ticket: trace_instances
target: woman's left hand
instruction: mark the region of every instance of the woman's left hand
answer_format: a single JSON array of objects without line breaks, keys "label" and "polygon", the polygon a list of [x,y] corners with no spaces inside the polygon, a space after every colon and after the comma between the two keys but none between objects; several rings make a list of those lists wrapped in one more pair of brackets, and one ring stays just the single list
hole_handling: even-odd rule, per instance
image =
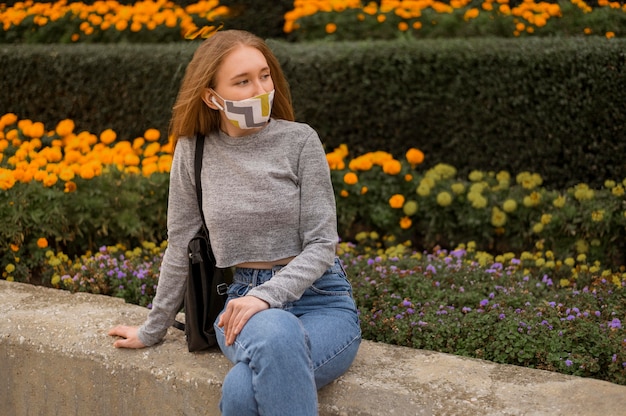
[{"label": "woman's left hand", "polygon": [[218,326],[224,329],[226,343],[227,347],[233,344],[238,334],[240,333],[247,322],[253,315],[261,311],[269,308],[268,303],[254,296],[244,296],[239,298],[233,299],[228,302],[225,312],[220,317]]}]

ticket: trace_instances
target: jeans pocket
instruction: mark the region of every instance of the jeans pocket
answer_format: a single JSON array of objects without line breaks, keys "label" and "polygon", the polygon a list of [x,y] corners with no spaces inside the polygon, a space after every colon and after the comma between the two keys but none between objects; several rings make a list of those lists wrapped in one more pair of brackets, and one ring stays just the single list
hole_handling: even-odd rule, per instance
[{"label": "jeans pocket", "polygon": [[327,272],[313,283],[308,290],[320,295],[339,296],[351,296],[352,292],[352,288],[348,280],[342,275],[338,273],[329,273]]},{"label": "jeans pocket", "polygon": [[230,285],[227,292],[228,296],[228,299],[232,299],[242,297],[246,295],[250,289],[251,288],[249,284],[239,283],[235,282]]}]

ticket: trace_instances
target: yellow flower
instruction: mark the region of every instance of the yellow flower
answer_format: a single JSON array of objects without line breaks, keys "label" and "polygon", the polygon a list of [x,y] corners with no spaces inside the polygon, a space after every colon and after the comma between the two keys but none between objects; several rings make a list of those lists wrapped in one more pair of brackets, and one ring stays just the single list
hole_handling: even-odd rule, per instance
[{"label": "yellow flower", "polygon": [[552,215],[550,214],[543,214],[541,217],[540,222],[544,225],[546,225],[550,223],[552,219]]},{"label": "yellow flower", "polygon": [[541,194],[538,194],[540,193],[533,191],[530,195],[526,196],[523,198],[523,202],[524,206],[529,207],[534,207],[539,205],[541,201]]},{"label": "yellow flower", "polygon": [[459,183],[453,183],[450,187],[453,193],[457,194],[457,195],[461,194],[465,192],[465,186],[463,183],[457,182]]},{"label": "yellow flower", "polygon": [[497,207],[493,207],[492,210],[491,220],[491,224],[495,227],[502,227],[506,224],[507,218],[507,217],[506,213],[501,210]]},{"label": "yellow flower", "polygon": [[405,215],[410,216],[414,215],[417,211],[419,206],[417,202],[413,200],[409,200],[408,202],[407,200],[403,207],[403,211]]},{"label": "yellow flower", "polygon": [[400,194],[394,194],[389,200],[389,204],[392,208],[397,209],[402,208],[404,204],[405,200],[404,196]]},{"label": "yellow flower", "polygon": [[57,274],[55,274],[51,279],[51,283],[53,286],[57,286],[60,282],[61,280],[60,276]]},{"label": "yellow flower", "polygon": [[470,173],[468,177],[470,181],[474,182],[478,182],[482,180],[484,176],[483,172],[475,170],[471,172]]},{"label": "yellow flower", "polygon": [[564,260],[564,264],[565,264],[570,267],[573,267],[575,264],[575,260],[571,257],[569,257]]},{"label": "yellow flower", "polygon": [[517,203],[515,200],[511,199],[508,199],[504,201],[503,206],[502,206],[504,211],[507,213],[511,213],[517,210]]},{"label": "yellow flower", "polygon": [[597,210],[592,212],[591,217],[593,222],[599,222],[603,221],[604,217],[604,210]]},{"label": "yellow flower", "polygon": [[559,195],[558,197],[553,200],[553,206],[557,208],[561,208],[565,205],[566,201],[566,197],[565,196]]},{"label": "yellow flower", "polygon": [[574,197],[579,201],[589,200],[593,199],[594,195],[594,190],[589,188],[587,184],[580,184],[575,187],[574,192]]},{"label": "yellow flower", "polygon": [[431,188],[427,185],[424,183],[420,183],[416,190],[416,193],[421,196],[424,197],[428,196],[430,193]]},{"label": "yellow flower", "polygon": [[542,232],[544,227],[545,226],[541,223],[537,223],[532,227],[532,231],[537,234]]},{"label": "yellow flower", "polygon": [[589,246],[587,242],[584,240],[580,239],[575,242],[575,248],[578,253],[587,253],[589,250]]},{"label": "yellow flower", "polygon": [[621,185],[617,185],[611,189],[611,193],[615,196],[619,197],[624,195],[625,191],[623,186]]},{"label": "yellow flower", "polygon": [[406,229],[410,228],[412,224],[412,220],[410,218],[406,217],[402,217],[400,221],[400,226],[402,229]]},{"label": "yellow flower", "polygon": [[5,267],[5,271],[8,273],[13,273],[11,272],[15,271],[15,265],[14,265],[11,263],[10,263]]},{"label": "yellow flower", "polygon": [[481,209],[486,207],[488,202],[486,198],[482,195],[478,193],[469,193],[468,195],[468,199],[471,203],[473,208],[477,209]]},{"label": "yellow flower", "polygon": [[449,192],[443,191],[437,195],[436,200],[438,204],[439,205],[443,207],[449,206],[452,202],[453,199],[451,194]]},{"label": "yellow flower", "polygon": [[343,179],[345,183],[349,185],[353,185],[357,183],[358,181],[358,176],[353,172],[348,172],[344,175]]}]

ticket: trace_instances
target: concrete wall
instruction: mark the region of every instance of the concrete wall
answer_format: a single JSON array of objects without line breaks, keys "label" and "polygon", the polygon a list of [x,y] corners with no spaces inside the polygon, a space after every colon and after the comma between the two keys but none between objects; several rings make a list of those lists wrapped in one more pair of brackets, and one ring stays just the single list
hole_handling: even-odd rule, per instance
[{"label": "concrete wall", "polygon": [[[116,349],[112,347],[113,339],[105,334],[108,329],[119,323],[141,324],[148,310],[110,297],[86,294],[77,294],[23,284],[0,281],[0,416],[63,415],[166,415],[171,416],[218,415],[221,381],[231,365],[218,351],[187,353],[183,333],[172,328],[163,343],[153,348],[138,350]],[[367,415],[598,415],[605,416],[626,414],[626,387],[605,382],[436,353],[368,342],[364,342],[352,369],[338,380],[320,391],[320,414],[340,416]]]}]

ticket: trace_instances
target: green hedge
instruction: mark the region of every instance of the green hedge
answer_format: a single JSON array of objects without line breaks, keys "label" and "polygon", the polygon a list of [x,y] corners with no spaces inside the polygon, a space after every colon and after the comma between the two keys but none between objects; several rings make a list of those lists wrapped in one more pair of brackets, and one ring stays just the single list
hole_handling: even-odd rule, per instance
[{"label": "green hedge", "polygon": [[[458,167],[462,174],[474,169],[539,172],[551,186],[563,187],[584,181],[599,187],[606,178],[620,180],[626,177],[626,164],[622,157],[626,152],[626,39],[584,38],[485,39],[316,43],[297,44],[269,41],[283,65],[292,89],[297,118],[314,126],[329,149],[345,142],[353,154],[382,149],[399,156],[410,147],[419,147],[426,155],[426,168],[442,161]],[[134,138],[152,126],[166,132],[172,106],[184,69],[198,43],[191,42],[161,45],[1,45],[0,86],[10,94],[0,94],[0,113],[10,112],[51,125],[66,117],[74,120],[78,128],[98,132],[111,127],[125,137]]]}]

